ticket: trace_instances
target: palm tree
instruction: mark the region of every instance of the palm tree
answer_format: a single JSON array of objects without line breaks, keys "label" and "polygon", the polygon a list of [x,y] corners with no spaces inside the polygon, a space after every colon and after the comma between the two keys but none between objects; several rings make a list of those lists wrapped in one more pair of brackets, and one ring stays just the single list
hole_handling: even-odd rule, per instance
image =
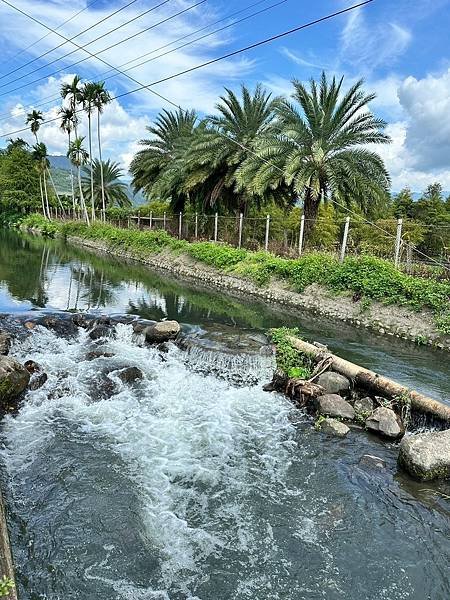
[{"label": "palm tree", "polygon": [[71,83],[65,83],[61,85],[60,93],[63,100],[68,99],[70,107],[73,113],[73,126],[75,137],[76,139],[78,136],[77,127],[78,123],[77,112],[77,106],[81,101],[82,96],[81,87],[81,80],[79,76],[75,75]]},{"label": "palm tree", "polygon": [[[122,207],[131,206],[131,202],[127,193],[127,185],[119,179],[124,175],[119,164],[109,160],[101,164],[99,160],[95,159],[93,163],[94,199],[94,207],[109,207],[115,205]],[[83,169],[82,184],[83,192],[86,198],[92,201],[90,194],[91,168],[89,166]]]},{"label": "palm tree", "polygon": [[[65,132],[68,136],[68,149],[71,145],[71,133],[75,126],[76,116],[72,107],[68,108],[60,107],[59,114],[61,118],[60,129]],[[75,203],[74,182],[72,162],[71,163],[70,171],[71,179],[72,201],[73,209],[75,213]]]},{"label": "palm tree", "polygon": [[[103,219],[105,219],[106,202],[105,196],[103,166],[104,164],[102,158],[102,149],[100,129],[100,117],[106,105],[110,103],[112,99],[109,93],[105,88],[105,82],[96,82],[94,85],[94,105],[97,110],[97,133],[99,156],[101,186],[102,202],[101,204]],[[94,173],[95,175],[95,168]]]},{"label": "palm tree", "polygon": [[194,111],[183,111],[181,109],[176,112],[164,110],[157,118],[154,125],[146,128],[152,137],[139,142],[146,147],[135,155],[130,166],[130,171],[133,177],[132,184],[135,192],[141,190],[149,197],[159,197],[170,198],[174,207],[178,208],[183,206],[187,198],[187,194],[182,189],[183,179],[182,170],[178,169],[178,180],[173,176],[165,177],[169,169],[183,153],[183,149],[189,146],[193,138],[197,117]]},{"label": "palm tree", "polygon": [[[46,179],[46,173],[50,163],[49,164],[46,145],[43,143],[36,143],[33,147],[32,157],[36,162],[36,168],[39,174],[42,206],[44,216],[49,219],[51,218],[49,205],[48,194]],[[43,201],[45,196],[45,202]]]},{"label": "palm tree", "polygon": [[84,110],[88,117],[88,132],[89,154],[91,178],[91,215],[92,221],[95,221],[94,191],[93,170],[92,137],[92,114],[95,108],[94,102],[96,95],[96,84],[93,82],[87,82],[82,86],[81,96],[81,100]]},{"label": "palm tree", "polygon": [[293,193],[302,199],[307,230],[309,231],[316,220],[321,199],[330,199],[340,204],[355,201],[365,209],[367,202],[379,200],[388,192],[390,180],[382,159],[367,146],[371,144],[389,143],[391,139],[383,132],[387,123],[371,114],[367,105],[375,98],[375,94],[364,94],[362,80],[358,81],[346,93],[342,92],[343,77],[338,81],[334,78],[329,82],[323,72],[319,85],[312,79],[308,88],[299,81],[293,81],[295,104],[284,99],[276,109],[277,121],[256,145],[257,156],[250,156],[240,168],[237,176],[239,183],[262,195],[269,188],[276,190],[288,183]]},{"label": "palm tree", "polygon": [[83,194],[81,178],[81,167],[85,165],[89,159],[89,155],[83,146],[84,137],[80,138],[77,137],[72,143],[67,153],[67,157],[71,160],[72,164],[77,168],[80,199],[81,207],[84,213],[87,224],[90,225],[89,217]]},{"label": "palm tree", "polygon": [[30,129],[36,140],[36,144],[40,143],[39,142],[37,134],[40,128],[41,124],[44,119],[42,112],[34,109],[34,110],[27,114],[26,121],[26,125],[30,124]]},{"label": "palm tree", "polygon": [[6,147],[6,151],[11,151],[16,149],[19,150],[26,150],[29,146],[27,142],[22,138],[19,137],[15,139],[11,138],[7,138],[8,146]]},{"label": "palm tree", "polygon": [[[231,210],[238,212],[245,212],[252,194],[247,193],[247,189],[238,182],[236,175],[238,168],[250,155],[257,139],[268,131],[275,116],[275,109],[280,103],[279,98],[274,98],[259,85],[252,92],[242,85],[240,99],[231,89],[226,89],[226,94],[222,96],[216,107],[218,114],[206,118],[205,124],[191,147],[190,172],[187,183],[189,193],[195,192],[203,198],[205,203],[213,207],[219,200]],[[263,198],[255,198],[258,202]],[[280,194],[280,200],[285,198]],[[192,179],[192,186],[188,180]]]}]

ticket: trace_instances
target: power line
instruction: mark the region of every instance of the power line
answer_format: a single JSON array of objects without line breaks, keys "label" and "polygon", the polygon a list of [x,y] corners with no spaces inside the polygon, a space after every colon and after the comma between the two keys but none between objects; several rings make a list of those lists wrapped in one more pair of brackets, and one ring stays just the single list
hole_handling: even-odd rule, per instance
[{"label": "power line", "polygon": [[[177,12],[145,29],[138,32],[95,53],[88,51],[85,46],[82,46],[70,40],[68,40],[80,50],[82,50],[92,58],[96,58],[101,62],[108,66],[112,69],[120,72],[118,68],[115,67],[98,56],[98,55],[142,34],[150,30],[203,4],[209,0],[200,0],[184,9]],[[66,67],[61,68],[37,79],[2,93],[0,95],[2,97],[46,79],[51,76],[55,75],[87,60],[87,57]],[[44,24],[39,22],[43,27],[50,28]],[[60,37],[66,38],[57,32]],[[37,20],[32,17],[28,15],[33,20]],[[6,2],[6,0],[0,0],[2,2]]]},{"label": "power line", "polygon": [[[93,39],[85,43],[84,47],[88,46],[113,33],[159,8],[173,0],[162,0],[160,3],[152,7],[104,33]],[[77,48],[33,70],[5,83],[5,85],[9,85],[37,72],[78,52],[78,48]],[[101,22],[107,19],[106,18],[69,39],[69,42],[97,26]],[[58,46],[51,50],[50,50],[31,62],[38,60],[44,56],[66,44],[68,42],[63,42]],[[99,51],[95,54],[99,54],[109,49],[110,47]],[[150,27],[152,28],[166,21],[162,21]],[[51,73],[44,76],[44,78],[51,76],[56,73]],[[107,17],[109,18],[118,12],[118,10]],[[117,43],[122,43],[128,39],[128,38]]]},{"label": "power line", "polygon": [[[146,56],[153,54],[178,42],[184,40],[213,26],[227,20],[252,8],[268,1],[269,0],[259,0],[242,9],[229,14],[201,28],[194,31],[187,35],[167,43],[125,63],[121,64],[118,68],[126,66]],[[249,18],[257,15],[275,6],[280,3],[276,3],[266,8],[246,16],[242,19],[234,21],[223,28],[217,29],[206,35],[195,39],[190,42],[176,48],[170,51],[170,53],[219,32],[226,28],[233,26]],[[33,105],[33,108],[39,108],[45,105],[60,99],[60,95],[54,96],[45,97],[43,102]],[[11,112],[10,111],[0,114],[0,121],[11,117]],[[110,69],[99,75],[102,78],[116,69]],[[169,53],[167,52],[150,60],[155,60]],[[25,114],[27,110],[25,107],[20,110]],[[283,3],[291,0],[282,0]],[[135,66],[140,66],[145,63],[141,63]],[[110,80],[110,77],[105,78]]]},{"label": "power line", "polygon": [[[58,49],[74,39],[94,28],[130,6],[139,0],[131,0],[130,2],[88,27],[70,38],[64,38],[65,41],[57,46],[47,51],[41,55],[29,61],[7,73],[0,76],[0,80],[35,62],[52,52]],[[5,0],[0,0],[5,4],[13,8],[25,16],[32,18],[28,14],[14,6]],[[50,30],[48,34],[53,33],[62,37],[57,31],[58,27],[54,30],[48,27],[46,28]],[[25,74],[23,77],[27,76],[29,74]],[[37,19],[32,19],[37,22]]]},{"label": "power line", "polygon": [[[45,39],[52,33],[49,32],[34,42],[30,44],[8,59],[8,62],[13,61],[25,52]],[[83,8],[61,23],[56,27],[56,31],[62,27],[74,19],[93,5],[99,0],[94,0],[88,4]],[[6,64],[6,61],[0,64],[0,66]]]}]

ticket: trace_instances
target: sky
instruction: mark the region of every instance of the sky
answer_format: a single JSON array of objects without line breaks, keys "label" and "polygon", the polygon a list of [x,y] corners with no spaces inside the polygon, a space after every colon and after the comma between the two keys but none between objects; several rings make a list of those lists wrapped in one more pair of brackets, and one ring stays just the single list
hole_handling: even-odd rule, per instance
[{"label": "sky", "polygon": [[[99,57],[94,57],[8,6],[4,0],[0,0],[0,137],[0,147],[5,145],[7,137],[21,136],[32,144],[33,138],[29,132],[11,133],[24,127],[26,113],[34,107],[42,111],[46,120],[56,118],[61,102],[59,91],[62,82],[70,81],[76,73],[86,80],[104,79],[114,97],[175,74],[237,49],[352,5],[356,0],[133,0],[7,0],[12,4]],[[370,109],[386,121],[392,144],[378,148],[391,175],[393,191],[398,191],[406,186],[419,193],[431,182],[440,181],[445,189],[450,189],[450,46],[447,39],[450,26],[450,0],[374,0],[370,4],[253,50],[158,84],[150,88],[183,108],[195,108],[202,114],[211,114],[225,86],[237,90],[242,83],[252,87],[261,82],[276,95],[292,93],[291,79],[319,78],[323,69],[329,75],[344,76],[344,87],[363,77],[366,91],[377,93]],[[104,157],[119,161],[126,170],[149,125],[161,109],[174,107],[147,89],[117,98],[107,107],[102,119]],[[42,125],[39,135],[51,154],[66,154],[67,138],[56,121]],[[135,81],[109,68],[129,69],[148,59],[153,59],[127,72]],[[80,133],[86,135],[86,125],[83,121]]]}]

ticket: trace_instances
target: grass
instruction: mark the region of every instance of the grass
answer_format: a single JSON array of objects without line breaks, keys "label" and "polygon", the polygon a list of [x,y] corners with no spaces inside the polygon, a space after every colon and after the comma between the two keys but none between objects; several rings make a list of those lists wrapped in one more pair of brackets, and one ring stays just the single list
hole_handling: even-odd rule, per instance
[{"label": "grass", "polygon": [[162,252],[183,253],[203,263],[223,271],[247,278],[262,286],[268,284],[272,278],[287,282],[295,292],[301,292],[310,284],[317,283],[336,293],[349,292],[358,294],[365,306],[372,300],[394,305],[405,306],[415,310],[428,309],[434,314],[437,327],[443,334],[450,334],[450,283],[408,275],[396,269],[392,263],[372,256],[348,257],[342,264],[328,254],[312,253],[293,260],[277,257],[267,252],[254,252],[209,242],[198,242],[192,243],[174,238],[162,230],[145,231],[121,229],[107,224],[95,224],[89,227],[80,222],[50,223],[40,215],[30,215],[22,221],[23,226],[37,228],[47,235],[76,236],[106,243],[110,248],[130,251],[139,258]]}]

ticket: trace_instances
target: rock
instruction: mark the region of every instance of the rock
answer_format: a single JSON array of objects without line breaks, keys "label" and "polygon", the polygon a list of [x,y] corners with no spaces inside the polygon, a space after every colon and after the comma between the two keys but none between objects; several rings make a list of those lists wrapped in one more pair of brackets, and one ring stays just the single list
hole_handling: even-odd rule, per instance
[{"label": "rock", "polygon": [[139,320],[133,322],[132,325],[134,333],[138,334],[143,333],[146,328],[154,326],[157,322],[145,319],[137,319]]},{"label": "rock", "polygon": [[40,365],[34,361],[32,360],[27,360],[24,364],[24,366],[30,374],[33,374],[38,372],[42,370]]},{"label": "rock", "polygon": [[355,400],[354,405],[355,412],[365,417],[366,418],[371,415],[374,409],[374,404],[373,400],[369,397],[362,397],[364,398],[359,398]]},{"label": "rock", "polygon": [[317,398],[316,402],[317,404],[317,409],[320,414],[329,415],[327,416],[337,417],[349,420],[353,420],[355,416],[355,412],[352,406],[340,396],[336,394],[326,394]]},{"label": "rock", "polygon": [[92,340],[97,340],[103,337],[110,337],[112,333],[112,332],[111,328],[107,325],[103,324],[100,324],[96,326],[90,331],[89,336]]},{"label": "rock", "polygon": [[142,379],[144,376],[142,372],[139,368],[135,367],[128,367],[118,373],[118,377],[125,383],[129,384],[134,382],[139,379]]},{"label": "rock", "polygon": [[100,350],[95,350],[88,352],[86,355],[86,361],[90,361],[94,360],[98,358],[109,358],[114,356],[114,353]]},{"label": "rock", "polygon": [[350,430],[348,426],[341,422],[335,419],[331,418],[325,418],[320,424],[320,429],[325,433],[339,437],[344,437],[348,434]]},{"label": "rock", "polygon": [[317,383],[322,386],[327,394],[334,394],[347,393],[350,389],[350,381],[344,376],[338,373],[331,371],[327,371],[319,376]]},{"label": "rock", "polygon": [[44,385],[48,378],[47,373],[43,372],[32,377],[30,382],[29,385],[29,389],[33,391],[37,390],[38,389]]},{"label": "rock", "polygon": [[6,356],[0,356],[0,401],[7,401],[16,397],[26,389],[30,379],[30,375],[26,368],[14,359]]},{"label": "rock", "polygon": [[35,328],[37,324],[32,321],[27,321],[24,323],[24,327],[27,329],[31,330]]},{"label": "rock", "polygon": [[381,469],[386,467],[386,462],[382,459],[379,457],[372,455],[367,454],[362,456],[359,462],[359,465],[373,468],[377,468]]},{"label": "rock", "polygon": [[288,384],[289,380],[288,376],[280,369],[277,369],[274,373],[272,381],[268,383],[263,386],[263,390],[269,392],[276,391],[284,393]]},{"label": "rock", "polygon": [[414,477],[422,481],[428,481],[439,478],[450,478],[450,429],[445,431],[409,435],[403,439],[400,445],[400,451],[398,460],[400,465]]},{"label": "rock", "polygon": [[143,333],[144,333],[146,342],[151,344],[154,343],[159,343],[175,339],[181,331],[181,327],[177,321],[162,321],[144,329]]},{"label": "rock", "polygon": [[366,428],[389,438],[396,439],[403,434],[403,428],[401,420],[393,410],[385,407],[378,407],[366,421],[365,424]]},{"label": "rock", "polygon": [[77,328],[71,316],[69,318],[65,315],[59,315],[55,316],[46,316],[38,320],[37,324],[44,326],[44,327],[53,331],[59,336],[64,337],[68,337],[76,335],[77,331]]},{"label": "rock", "polygon": [[9,352],[11,345],[12,341],[12,337],[9,333],[0,331],[0,355],[7,355]]}]

